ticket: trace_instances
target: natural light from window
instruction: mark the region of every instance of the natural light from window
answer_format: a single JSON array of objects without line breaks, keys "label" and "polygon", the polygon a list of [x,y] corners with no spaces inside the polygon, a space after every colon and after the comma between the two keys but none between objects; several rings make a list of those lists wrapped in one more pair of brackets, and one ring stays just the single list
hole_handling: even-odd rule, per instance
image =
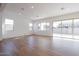
[{"label": "natural light from window", "polygon": [[14,20],[10,19],[5,19],[4,28],[5,26],[5,31],[13,30]]},{"label": "natural light from window", "polygon": [[33,24],[31,23],[29,23],[29,30],[32,30],[33,26]]}]

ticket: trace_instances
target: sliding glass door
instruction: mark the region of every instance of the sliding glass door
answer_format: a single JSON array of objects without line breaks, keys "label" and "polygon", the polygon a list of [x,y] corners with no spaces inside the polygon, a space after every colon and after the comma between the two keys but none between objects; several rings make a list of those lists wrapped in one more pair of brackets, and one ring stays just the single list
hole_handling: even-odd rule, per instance
[{"label": "sliding glass door", "polygon": [[56,21],[54,22],[53,23],[53,36],[59,36],[60,38],[61,34],[61,21]]},{"label": "sliding glass door", "polygon": [[72,20],[66,20],[62,21],[62,29],[61,27],[62,31],[62,37],[71,38],[72,38],[72,28],[73,30],[72,25]]},{"label": "sliding glass door", "polygon": [[79,19],[74,19],[73,24],[74,22],[73,29],[73,38],[78,39],[79,39]]},{"label": "sliding glass door", "polygon": [[79,19],[73,19],[71,20],[67,20],[57,21],[53,21],[53,36],[63,37],[68,38],[79,39]]}]

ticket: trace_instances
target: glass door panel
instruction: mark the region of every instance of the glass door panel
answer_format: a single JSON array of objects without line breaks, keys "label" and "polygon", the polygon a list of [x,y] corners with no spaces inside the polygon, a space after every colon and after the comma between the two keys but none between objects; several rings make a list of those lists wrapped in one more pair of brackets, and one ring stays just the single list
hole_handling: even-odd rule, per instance
[{"label": "glass door panel", "polygon": [[78,39],[79,39],[79,19],[74,19],[74,23],[73,30],[73,38]]},{"label": "glass door panel", "polygon": [[61,34],[61,21],[56,21],[54,22],[53,23],[53,36],[59,36],[60,38]]},{"label": "glass door panel", "polygon": [[71,38],[72,38],[72,20],[64,20],[66,21],[62,21],[62,27],[61,25],[62,29],[62,37]]}]

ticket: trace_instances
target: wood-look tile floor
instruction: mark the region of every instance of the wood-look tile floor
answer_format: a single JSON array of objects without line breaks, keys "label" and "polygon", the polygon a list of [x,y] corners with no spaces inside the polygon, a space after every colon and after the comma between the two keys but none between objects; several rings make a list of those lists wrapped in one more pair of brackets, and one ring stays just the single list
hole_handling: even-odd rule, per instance
[{"label": "wood-look tile floor", "polygon": [[0,55],[3,56],[56,56],[71,55],[79,55],[79,52],[71,53],[75,50],[70,47],[72,47],[76,49],[77,50],[79,50],[79,46],[78,48],[79,44],[78,46],[74,46],[74,47],[70,44],[75,44],[73,42],[69,44],[69,42],[64,42],[63,40],[55,39],[57,40],[53,39],[53,37],[38,36],[36,35],[29,35],[31,36],[26,36],[14,38],[4,39],[0,42]]},{"label": "wood-look tile floor", "polygon": [[54,55],[62,55],[56,51],[52,50],[52,46],[51,45],[52,39],[51,38],[53,37],[48,37],[38,36],[32,35],[34,36],[26,36],[14,38],[7,39],[3,39],[0,43],[0,55],[2,56],[6,55],[4,56],[44,56],[51,55],[49,56]]}]

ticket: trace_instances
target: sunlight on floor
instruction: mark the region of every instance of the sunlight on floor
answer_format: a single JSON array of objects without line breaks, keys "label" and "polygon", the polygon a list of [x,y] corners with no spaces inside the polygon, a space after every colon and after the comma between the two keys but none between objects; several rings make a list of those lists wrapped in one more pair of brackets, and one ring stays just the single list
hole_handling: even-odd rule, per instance
[{"label": "sunlight on floor", "polygon": [[74,36],[67,34],[60,34],[54,33],[53,36],[55,37],[52,37],[56,39],[56,37],[59,37],[65,40],[77,41],[79,41],[79,35],[74,35]]}]

